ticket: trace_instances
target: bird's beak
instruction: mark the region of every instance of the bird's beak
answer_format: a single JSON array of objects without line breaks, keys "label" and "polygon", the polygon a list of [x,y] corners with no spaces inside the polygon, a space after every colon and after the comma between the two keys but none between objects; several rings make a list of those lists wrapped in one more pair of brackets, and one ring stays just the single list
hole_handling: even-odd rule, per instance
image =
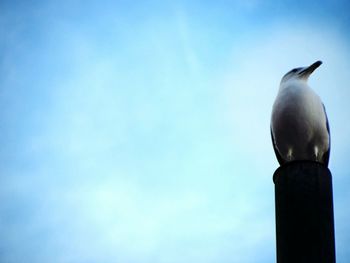
[{"label": "bird's beak", "polygon": [[322,64],[322,61],[316,61],[316,62],[302,70],[299,74],[302,78],[306,78],[307,79],[314,71],[316,69]]}]

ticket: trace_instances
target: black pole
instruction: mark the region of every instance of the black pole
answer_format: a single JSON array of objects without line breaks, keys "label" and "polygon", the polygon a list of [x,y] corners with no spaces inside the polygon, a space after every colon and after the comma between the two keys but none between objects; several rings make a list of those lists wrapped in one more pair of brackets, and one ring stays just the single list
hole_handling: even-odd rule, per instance
[{"label": "black pole", "polygon": [[277,263],[335,263],[335,250],[334,227],[333,205],[332,184],[332,178],[330,170],[320,163],[308,161],[295,161],[279,167],[275,172],[273,178],[275,185],[276,232],[277,244]]}]

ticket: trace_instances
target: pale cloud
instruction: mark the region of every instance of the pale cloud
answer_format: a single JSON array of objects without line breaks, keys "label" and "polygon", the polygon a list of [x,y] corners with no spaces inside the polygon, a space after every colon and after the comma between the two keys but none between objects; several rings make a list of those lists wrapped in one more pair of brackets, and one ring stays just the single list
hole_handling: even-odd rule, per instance
[{"label": "pale cloud", "polygon": [[191,73],[196,80],[199,80],[200,76],[200,65],[198,57],[193,46],[192,47],[191,38],[195,36],[191,30],[194,31],[194,29],[191,29],[189,26],[187,17],[183,11],[178,11],[176,16],[178,31],[182,47],[186,61],[186,62]]}]

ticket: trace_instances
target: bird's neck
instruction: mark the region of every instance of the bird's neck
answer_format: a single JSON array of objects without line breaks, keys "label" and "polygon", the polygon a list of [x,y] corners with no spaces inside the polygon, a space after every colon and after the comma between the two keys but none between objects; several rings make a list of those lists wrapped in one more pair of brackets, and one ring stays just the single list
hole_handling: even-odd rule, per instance
[{"label": "bird's neck", "polygon": [[280,92],[287,89],[295,89],[299,88],[308,89],[309,87],[307,83],[307,80],[298,78],[294,78],[296,79],[292,79],[285,81],[281,82],[280,86],[279,91]]}]

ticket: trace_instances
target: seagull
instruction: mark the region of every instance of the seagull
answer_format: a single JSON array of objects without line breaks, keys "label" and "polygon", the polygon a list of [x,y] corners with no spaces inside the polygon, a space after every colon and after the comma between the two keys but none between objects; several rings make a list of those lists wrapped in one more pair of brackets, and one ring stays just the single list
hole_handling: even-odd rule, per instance
[{"label": "seagull", "polygon": [[274,150],[279,164],[283,165],[289,162],[299,160],[304,160],[315,161],[321,163],[327,167],[328,166],[330,151],[330,135],[328,119],[326,114],[325,107],[320,98],[309,86],[307,82],[309,77],[323,62],[317,61],[311,65],[293,69],[284,75],[281,81],[278,93],[273,106],[271,120],[271,134]]}]

